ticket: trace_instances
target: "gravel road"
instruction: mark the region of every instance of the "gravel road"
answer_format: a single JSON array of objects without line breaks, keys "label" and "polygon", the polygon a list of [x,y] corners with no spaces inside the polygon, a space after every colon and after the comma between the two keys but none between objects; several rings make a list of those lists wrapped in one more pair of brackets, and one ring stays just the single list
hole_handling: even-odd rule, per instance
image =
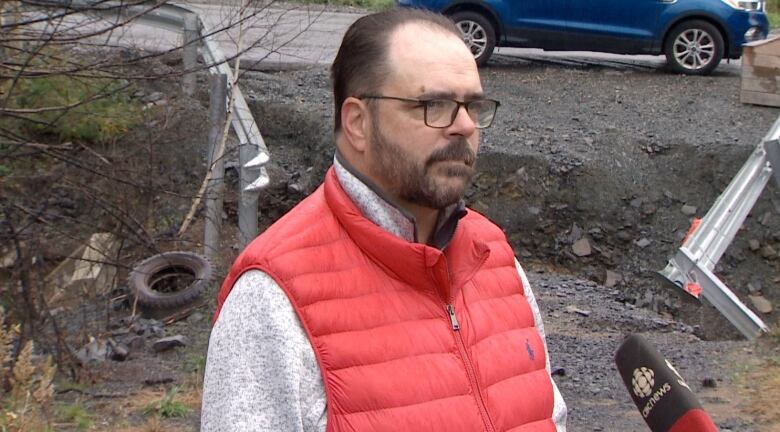
[{"label": "gravel road", "polygon": [[[778,116],[779,109],[740,104],[738,69],[726,68],[709,77],[695,78],[672,75],[656,69],[617,62],[602,63],[528,59],[498,55],[481,73],[487,94],[502,101],[497,121],[483,136],[478,175],[467,196],[469,204],[501,224],[528,270],[545,315],[553,367],[562,373],[556,379],[570,408],[569,431],[642,431],[647,429],[621,382],[611,359],[625,334],[639,332],[656,344],[686,378],[723,430],[744,431],[768,430],[744,414],[732,379],[738,371],[734,365],[743,363],[757,350],[752,343],[736,340],[739,336],[711,305],[692,306],[652,277],[653,272],[662,269],[687,231],[692,213],[701,218]],[[243,85],[272,155],[272,187],[260,203],[270,223],[317,185],[332,156],[331,120],[332,112],[327,68],[314,68],[281,72],[247,73]],[[745,301],[749,289],[780,305],[777,258],[749,248],[749,239],[778,250],[780,226],[780,200],[774,185],[770,185],[716,270]],[[583,238],[589,246],[586,252],[574,245]],[[705,379],[717,387],[703,388]],[[773,315],[762,315],[770,323]]]}]

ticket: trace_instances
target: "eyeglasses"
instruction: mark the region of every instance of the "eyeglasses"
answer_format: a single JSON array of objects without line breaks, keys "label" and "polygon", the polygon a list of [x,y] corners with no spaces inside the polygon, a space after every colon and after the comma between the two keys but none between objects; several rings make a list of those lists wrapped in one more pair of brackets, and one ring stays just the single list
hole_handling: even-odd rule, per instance
[{"label": "eyeglasses", "polygon": [[456,117],[461,106],[464,106],[469,116],[474,123],[476,128],[481,129],[489,127],[492,123],[497,109],[500,104],[498,101],[489,99],[479,99],[462,102],[450,99],[416,99],[377,95],[365,95],[357,98],[360,99],[378,99],[395,100],[410,103],[415,103],[424,108],[424,121],[427,126],[434,128],[446,128],[452,125]]}]

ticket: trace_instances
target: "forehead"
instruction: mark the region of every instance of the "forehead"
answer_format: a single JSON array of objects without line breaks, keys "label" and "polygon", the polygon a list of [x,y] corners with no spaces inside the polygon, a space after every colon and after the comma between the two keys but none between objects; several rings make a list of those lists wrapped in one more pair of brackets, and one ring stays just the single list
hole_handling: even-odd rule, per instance
[{"label": "forehead", "polygon": [[471,53],[464,43],[457,35],[424,23],[407,23],[397,28],[390,36],[388,58],[391,70],[385,88],[405,92],[404,96],[414,96],[433,93],[440,94],[451,94],[454,98],[483,93],[476,63]]}]

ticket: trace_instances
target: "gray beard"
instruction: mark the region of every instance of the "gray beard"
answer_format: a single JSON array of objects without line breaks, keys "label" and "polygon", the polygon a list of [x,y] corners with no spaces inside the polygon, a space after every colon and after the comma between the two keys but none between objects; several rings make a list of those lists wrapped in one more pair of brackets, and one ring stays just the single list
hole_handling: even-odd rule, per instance
[{"label": "gray beard", "polygon": [[[433,209],[443,209],[460,201],[463,197],[466,188],[475,174],[476,155],[465,138],[461,137],[451,141],[448,145],[432,153],[422,166],[415,163],[402,151],[400,146],[394,144],[380,132],[376,117],[372,115],[373,125],[371,139],[378,160],[371,168],[374,175],[381,179],[389,189],[387,193],[414,204]],[[454,161],[465,161],[465,165],[452,165],[447,167],[442,171],[446,176],[462,178],[462,187],[441,186],[437,185],[435,178],[429,173],[437,162]]]}]

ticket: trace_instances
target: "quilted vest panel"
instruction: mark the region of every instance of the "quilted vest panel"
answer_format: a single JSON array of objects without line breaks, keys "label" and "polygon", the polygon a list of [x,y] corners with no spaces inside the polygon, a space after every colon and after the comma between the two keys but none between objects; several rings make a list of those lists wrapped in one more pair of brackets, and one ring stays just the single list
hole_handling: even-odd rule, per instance
[{"label": "quilted vest panel", "polygon": [[329,170],[323,185],[249,245],[236,261],[220,291],[216,316],[238,277],[248,269],[259,269],[269,274],[287,293],[311,342],[320,365],[327,394],[329,431],[441,431],[458,432],[489,431],[554,431],[552,384],[545,367],[545,351],[514,264],[514,255],[502,231],[485,218],[471,211],[460,221],[454,237],[444,251],[399,239],[363,217],[340,186],[333,169]]}]

